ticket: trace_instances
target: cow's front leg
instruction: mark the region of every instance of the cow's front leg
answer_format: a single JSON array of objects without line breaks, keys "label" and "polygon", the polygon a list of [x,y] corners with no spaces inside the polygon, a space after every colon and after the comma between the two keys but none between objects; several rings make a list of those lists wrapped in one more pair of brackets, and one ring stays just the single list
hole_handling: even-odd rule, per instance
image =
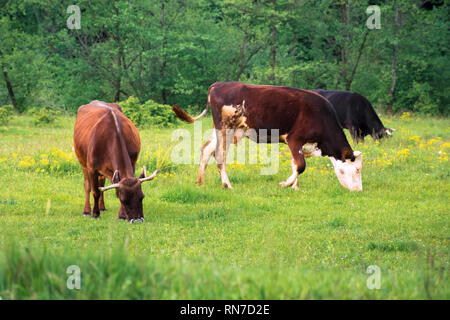
[{"label": "cow's front leg", "polygon": [[[104,202],[104,192],[101,192],[100,195],[99,203],[99,207],[100,211],[106,211],[105,205]],[[98,183],[99,187],[104,187],[105,185],[105,177],[102,175],[101,174],[98,178]]]},{"label": "cow's front leg", "polygon": [[127,220],[127,218],[125,212],[125,211],[122,204],[120,204],[120,207],[118,215],[118,219],[123,220]]},{"label": "cow's front leg", "polygon": [[83,169],[84,179],[85,199],[85,203],[83,211],[83,216],[90,216],[91,214],[90,195],[91,189],[89,179],[89,175],[87,171],[87,169]]},{"label": "cow's front leg", "polygon": [[99,189],[98,180],[98,173],[89,173],[89,180],[91,185],[91,189],[93,196],[94,200],[94,204],[92,212],[92,217],[97,219],[100,215],[100,208],[99,203],[101,192]]},{"label": "cow's front leg", "polygon": [[293,157],[291,159],[291,164],[292,174],[284,181],[279,183],[280,186],[283,187],[288,187],[294,185],[295,182],[297,181],[298,184],[298,175],[297,166]]},{"label": "cow's front leg", "polygon": [[291,152],[292,157],[291,162],[292,173],[290,177],[285,181],[280,183],[279,186],[285,187],[292,186],[293,189],[298,189],[299,182],[298,181],[298,176],[305,170],[306,164],[302,148],[303,144],[297,140],[292,142],[288,142]]},{"label": "cow's front leg", "polygon": [[217,143],[215,155],[216,160],[220,174],[223,188],[232,188],[232,187],[226,172],[226,160],[227,150],[230,143],[234,136],[231,132],[232,130],[227,129],[220,132],[216,132],[217,139]]}]

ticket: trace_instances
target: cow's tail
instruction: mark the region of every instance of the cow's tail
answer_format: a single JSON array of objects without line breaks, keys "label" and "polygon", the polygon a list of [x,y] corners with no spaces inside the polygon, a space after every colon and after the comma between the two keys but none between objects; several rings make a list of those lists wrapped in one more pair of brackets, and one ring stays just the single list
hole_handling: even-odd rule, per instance
[{"label": "cow's tail", "polygon": [[175,113],[177,117],[186,122],[191,123],[192,123],[204,116],[207,112],[208,108],[211,107],[211,99],[210,95],[212,91],[214,88],[215,83],[209,87],[208,92],[208,97],[206,106],[202,112],[198,116],[194,117],[191,116],[183,110],[178,106],[173,104],[172,108]]},{"label": "cow's tail", "polygon": [[172,108],[175,113],[177,116],[177,117],[186,122],[191,123],[192,123],[197,120],[204,116],[207,112],[210,103],[208,102],[205,108],[202,112],[202,113],[195,117],[190,116],[190,115],[183,110],[178,106],[177,105],[173,105]]}]

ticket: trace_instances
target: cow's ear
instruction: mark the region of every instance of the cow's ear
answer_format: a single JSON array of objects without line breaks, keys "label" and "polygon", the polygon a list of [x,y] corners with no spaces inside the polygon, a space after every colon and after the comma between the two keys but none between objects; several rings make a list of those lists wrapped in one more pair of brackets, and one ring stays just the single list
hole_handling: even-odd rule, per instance
[{"label": "cow's ear", "polygon": [[114,184],[119,183],[121,179],[120,178],[119,171],[117,170],[116,169],[113,175],[112,181]]},{"label": "cow's ear", "polygon": [[141,173],[141,175],[140,173],[139,179],[147,177],[146,176],[146,168],[144,165]]}]

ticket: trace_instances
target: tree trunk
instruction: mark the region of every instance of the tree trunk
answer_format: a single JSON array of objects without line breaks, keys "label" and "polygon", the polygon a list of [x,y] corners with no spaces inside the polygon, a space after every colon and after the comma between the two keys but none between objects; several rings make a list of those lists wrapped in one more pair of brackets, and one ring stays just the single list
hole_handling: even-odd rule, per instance
[{"label": "tree trunk", "polygon": [[[276,57],[277,52],[276,45],[276,39],[277,33],[275,17],[272,14],[272,23],[271,40],[271,44],[270,53],[271,59],[270,57],[271,74],[269,75],[269,79],[272,83],[275,81],[275,77]],[[272,9],[275,10],[276,8],[276,0],[274,0],[273,3],[274,8]]]},{"label": "tree trunk", "polygon": [[[122,64],[125,64],[123,60],[124,60],[124,55],[123,46],[121,42],[121,40],[120,27],[118,21],[115,26],[116,31],[116,35],[113,35],[113,39],[115,40],[117,44],[119,49],[118,51],[116,63],[117,67],[117,74],[115,75],[114,84],[114,88],[115,92],[114,97],[114,102],[119,102],[120,100],[121,88],[122,68]],[[114,7],[115,12],[118,17],[120,14],[118,7]]]},{"label": "tree trunk", "polygon": [[163,35],[163,41],[162,45],[163,53],[163,59],[160,70],[161,83],[162,83],[161,95],[163,103],[166,104],[167,102],[167,92],[165,88],[165,74],[167,62],[166,52],[167,38],[165,30],[165,11],[164,13],[165,5],[164,0],[161,0],[161,28]]},{"label": "tree trunk", "polygon": [[358,67],[361,56],[364,49],[368,34],[368,31],[366,31],[359,49],[358,55],[351,73],[350,78],[347,79],[346,84],[346,90],[349,91],[350,91],[352,82],[353,82],[354,76]]},{"label": "tree trunk", "polygon": [[[341,58],[342,66],[341,75],[343,84],[346,86],[347,82],[348,82],[347,77],[347,66],[348,62],[346,48],[345,44],[342,44],[341,49]],[[348,6],[348,2],[347,0],[342,4],[341,9],[341,22],[345,25],[346,31],[347,41],[345,42],[350,42],[350,36],[348,32],[349,20]]]},{"label": "tree trunk", "polygon": [[121,85],[121,68],[122,56],[121,58],[122,52],[122,47],[121,49],[120,47],[119,52],[117,59],[117,62],[118,74],[114,82],[115,93],[114,98],[114,102],[118,102],[120,101]]},{"label": "tree trunk", "polygon": [[271,60],[270,58],[271,73],[269,76],[269,80],[273,82],[275,81],[275,77],[276,57],[276,52],[277,54],[275,42],[276,38],[277,30],[275,26],[273,26],[272,29],[272,42],[270,50]]},{"label": "tree trunk", "polygon": [[395,12],[395,17],[393,29],[394,37],[394,43],[392,63],[392,80],[391,87],[389,91],[389,100],[386,111],[389,116],[392,114],[392,107],[394,102],[397,78],[398,62],[399,49],[398,45],[397,28],[399,28],[399,13],[398,8],[396,5]]},{"label": "tree trunk", "polygon": [[10,81],[7,73],[3,65],[2,67],[2,71],[5,82],[11,102],[13,106],[16,111],[19,111],[19,109],[15,96],[12,85]]}]

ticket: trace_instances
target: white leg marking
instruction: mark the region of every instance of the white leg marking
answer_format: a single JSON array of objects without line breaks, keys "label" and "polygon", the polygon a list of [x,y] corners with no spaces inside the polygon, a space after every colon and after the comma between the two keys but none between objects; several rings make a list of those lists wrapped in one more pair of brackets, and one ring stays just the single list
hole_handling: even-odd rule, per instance
[{"label": "white leg marking", "polygon": [[222,185],[223,187],[232,189],[231,184],[227,175],[226,170],[226,159],[228,147],[230,143],[233,138],[233,135],[227,134],[227,129],[220,131],[215,134],[221,135],[217,137],[217,148],[215,156],[218,167],[221,177]]},{"label": "white leg marking", "polygon": [[216,134],[215,130],[214,130],[212,135],[209,141],[210,141],[208,145],[202,150],[200,163],[199,170],[199,176],[200,174],[203,176],[205,172],[205,170],[211,156],[215,150],[216,148],[217,141]]},{"label": "white leg marking", "polygon": [[299,188],[299,184],[298,177],[297,177],[292,186],[293,191],[294,190],[298,190]]},{"label": "white leg marking", "polygon": [[292,174],[287,180],[279,183],[280,186],[283,187],[288,187],[294,184],[296,181],[298,177],[298,173],[296,164],[295,163],[294,158],[291,158],[291,162]]},{"label": "white leg marking", "polygon": [[232,187],[226,172],[225,165],[226,164],[222,164],[219,169],[221,177],[222,183],[222,185],[226,188],[232,189]]}]

